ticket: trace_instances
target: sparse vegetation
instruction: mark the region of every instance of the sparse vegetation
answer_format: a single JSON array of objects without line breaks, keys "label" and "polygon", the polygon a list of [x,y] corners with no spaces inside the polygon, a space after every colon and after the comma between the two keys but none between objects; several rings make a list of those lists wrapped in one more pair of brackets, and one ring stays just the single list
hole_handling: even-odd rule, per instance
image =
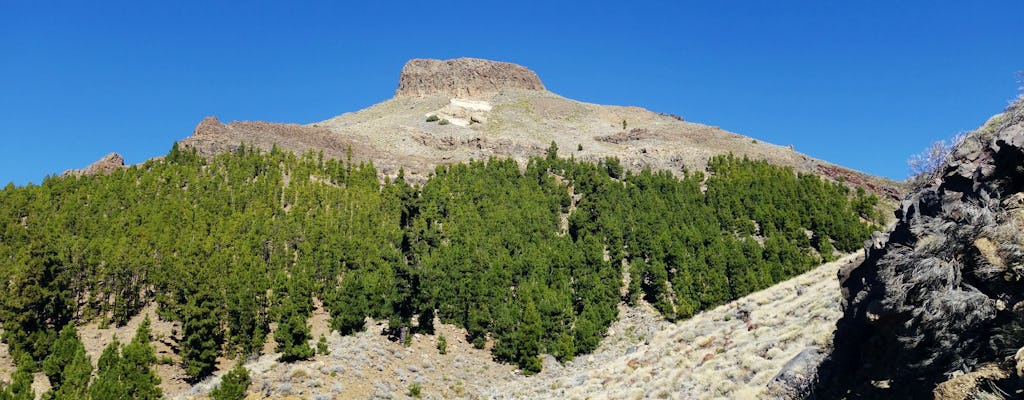
[{"label": "sparse vegetation", "polygon": [[409,386],[408,393],[410,397],[417,398],[417,399],[422,397],[422,388],[420,384],[421,383],[415,382]]},{"label": "sparse vegetation", "polygon": [[443,354],[441,355],[447,354],[447,338],[442,334],[440,334],[437,339],[437,348],[439,352],[439,354]]},{"label": "sparse vegetation", "polygon": [[438,122],[439,125],[449,125],[450,123],[450,121],[446,119],[441,119]]},{"label": "sparse vegetation", "polygon": [[426,122],[436,122],[440,120],[440,118],[436,115],[431,115],[426,118]]},{"label": "sparse vegetation", "polygon": [[908,179],[911,183],[913,187],[919,187],[937,176],[949,156],[963,141],[966,137],[966,133],[961,133],[948,140],[941,140],[933,142],[931,145],[921,152],[913,155],[907,161],[911,175]]}]

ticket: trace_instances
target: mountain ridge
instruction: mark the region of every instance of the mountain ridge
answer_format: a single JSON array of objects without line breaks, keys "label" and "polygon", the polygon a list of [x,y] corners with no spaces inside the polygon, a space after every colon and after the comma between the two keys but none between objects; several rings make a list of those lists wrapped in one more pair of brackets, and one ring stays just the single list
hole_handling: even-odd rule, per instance
[{"label": "mountain ridge", "polygon": [[422,183],[440,165],[499,157],[513,158],[523,166],[529,157],[543,155],[553,141],[563,153],[588,162],[616,156],[627,169],[638,171],[646,167],[682,175],[684,170],[703,171],[711,156],[730,153],[793,168],[795,172],[811,173],[853,185],[896,201],[903,189],[901,183],[864,173],[798,153],[792,146],[776,145],[711,126],[685,121],[682,117],[650,111],[639,107],[609,106],[575,101],[547,91],[535,73],[515,64],[464,58],[453,60],[410,60],[402,71],[395,97],[371,106],[307,125],[260,122],[230,122],[224,130],[205,119],[181,144],[206,156],[228,151],[243,143],[267,150],[274,146],[300,153],[310,150],[321,151],[329,158],[373,162],[382,175],[394,177],[402,170],[407,181]]}]

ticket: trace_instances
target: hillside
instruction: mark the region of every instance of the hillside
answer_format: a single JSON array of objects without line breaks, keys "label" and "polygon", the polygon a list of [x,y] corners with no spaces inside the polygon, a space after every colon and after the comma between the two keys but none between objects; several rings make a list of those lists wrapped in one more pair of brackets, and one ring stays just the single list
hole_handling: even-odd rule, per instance
[{"label": "hillside", "polygon": [[[308,318],[320,312],[330,329],[349,336],[368,329],[365,318],[387,321],[384,333],[394,342],[410,344],[415,335],[435,333],[436,321],[466,329],[464,340],[529,375],[543,370],[542,352],[564,362],[594,351],[618,314],[618,304],[650,304],[667,320],[680,320],[799,274],[838,251],[854,251],[872,228],[861,219],[874,216],[877,197],[763,162],[726,156],[711,159],[706,173],[628,172],[613,158],[597,164],[560,158],[555,145],[521,171],[515,161],[496,159],[442,168],[419,189],[401,180],[379,182],[374,167],[324,160],[314,153],[297,156],[277,150],[265,153],[246,147],[208,159],[175,147],[162,159],[100,175],[53,177],[38,185],[0,191],[5,222],[0,253],[13,262],[3,264],[8,289],[0,298],[3,338],[20,369],[49,362],[58,336],[73,344],[84,337],[64,328],[92,321],[102,326],[121,327],[148,313],[157,326],[178,326],[158,333],[161,363],[172,367],[173,381],[193,384],[224,367],[224,359],[271,353],[285,363],[312,358],[316,339]],[[59,369],[47,373],[51,382],[61,377]]]}]

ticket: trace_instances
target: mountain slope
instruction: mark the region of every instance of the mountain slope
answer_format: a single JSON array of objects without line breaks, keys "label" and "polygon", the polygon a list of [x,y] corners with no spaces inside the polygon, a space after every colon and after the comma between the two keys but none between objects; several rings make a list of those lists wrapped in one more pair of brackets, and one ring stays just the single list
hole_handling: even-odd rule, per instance
[{"label": "mountain slope", "polygon": [[[383,174],[394,177],[402,167],[409,181],[421,182],[439,165],[497,156],[514,158],[522,163],[530,157],[542,155],[553,141],[563,153],[582,160],[597,161],[606,157],[618,157],[625,167],[636,170],[646,167],[680,174],[683,168],[702,171],[711,156],[730,153],[793,168],[797,172],[813,173],[857,185],[884,197],[897,198],[900,188],[898,183],[851,170],[798,153],[790,147],[775,145],[713,127],[684,121],[680,116],[656,113],[637,107],[606,106],[586,103],[564,98],[548,91],[533,72],[517,65],[476,59],[442,60],[412,60],[403,68],[395,97],[362,110],[345,114],[306,126],[267,123],[237,122],[225,125],[207,118],[183,144],[198,149],[203,155],[226,151],[244,141],[268,150],[273,144],[300,153],[310,149],[324,152],[326,157],[344,159],[350,147],[354,161],[372,161]],[[437,121],[428,121],[429,116],[437,116]]]}]

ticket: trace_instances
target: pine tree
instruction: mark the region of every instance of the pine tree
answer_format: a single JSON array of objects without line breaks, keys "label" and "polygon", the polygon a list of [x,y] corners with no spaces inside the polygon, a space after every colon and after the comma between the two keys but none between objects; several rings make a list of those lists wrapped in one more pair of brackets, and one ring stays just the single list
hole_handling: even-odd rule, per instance
[{"label": "pine tree", "polygon": [[83,346],[79,345],[76,349],[70,360],[65,366],[62,373],[62,382],[59,388],[54,391],[53,400],[72,400],[83,399],[87,397],[89,393],[89,383],[93,369],[90,358],[87,355]]},{"label": "pine tree", "polygon": [[120,354],[120,343],[116,335],[112,341],[103,351],[98,361],[98,366],[96,376],[93,383],[89,388],[90,397],[93,399],[125,399],[130,398],[130,393],[128,388],[124,383],[122,379],[125,374],[125,364]]},{"label": "pine tree", "polygon": [[277,343],[277,350],[281,355],[281,361],[290,362],[311,358],[315,353],[314,349],[308,344],[311,339],[310,327],[307,322],[308,314],[300,307],[295,305],[289,297],[282,306],[281,318],[277,328],[274,333],[274,338]]},{"label": "pine tree", "polygon": [[10,347],[12,357],[20,358],[20,354],[28,354],[36,361],[42,361],[50,349],[51,345],[58,335],[57,329],[62,327],[71,320],[71,311],[69,287],[70,282],[63,266],[57,255],[44,241],[50,239],[34,238],[29,245],[27,260],[17,264],[9,279],[4,279],[4,290],[0,292],[0,318],[3,322],[3,339]]},{"label": "pine tree", "polygon": [[215,360],[219,353],[221,334],[219,322],[215,313],[216,304],[208,290],[205,286],[192,296],[183,311],[183,339],[181,353],[185,366],[186,375],[194,380],[203,377],[213,370]]},{"label": "pine tree", "polygon": [[239,360],[235,367],[224,375],[221,379],[221,383],[209,393],[214,400],[241,400],[245,398],[245,394],[250,382],[250,378],[248,370],[244,366],[242,360]]},{"label": "pine tree", "polygon": [[540,371],[542,366],[539,354],[543,332],[540,314],[532,301],[528,300],[525,305],[523,312],[521,324],[516,336],[516,340],[518,343],[518,353],[516,362],[526,375],[531,375]]},{"label": "pine tree", "polygon": [[162,391],[159,387],[160,379],[152,367],[156,359],[153,348],[151,346],[151,335],[150,320],[147,315],[143,321],[137,329],[135,336],[131,342],[122,348],[122,359],[124,375],[122,379],[129,395],[134,399],[157,399],[162,397]]},{"label": "pine tree", "polygon": [[88,387],[92,371],[91,361],[86,354],[85,349],[79,338],[74,325],[69,323],[61,331],[57,339],[51,347],[50,353],[44,360],[42,364],[44,373],[47,375],[52,387],[51,391],[43,397],[55,399],[78,399],[85,398],[88,393]]},{"label": "pine tree", "polygon": [[0,400],[35,400],[35,393],[32,387],[33,377],[32,372],[34,368],[34,362],[28,355],[23,355],[20,360],[16,369],[11,376],[11,382],[0,390]]},{"label": "pine tree", "polygon": [[42,362],[43,371],[47,377],[54,391],[60,390],[63,380],[63,373],[66,367],[73,362],[77,352],[81,348],[84,352],[84,347],[79,338],[74,324],[67,324],[61,331],[51,347],[49,354]]}]

